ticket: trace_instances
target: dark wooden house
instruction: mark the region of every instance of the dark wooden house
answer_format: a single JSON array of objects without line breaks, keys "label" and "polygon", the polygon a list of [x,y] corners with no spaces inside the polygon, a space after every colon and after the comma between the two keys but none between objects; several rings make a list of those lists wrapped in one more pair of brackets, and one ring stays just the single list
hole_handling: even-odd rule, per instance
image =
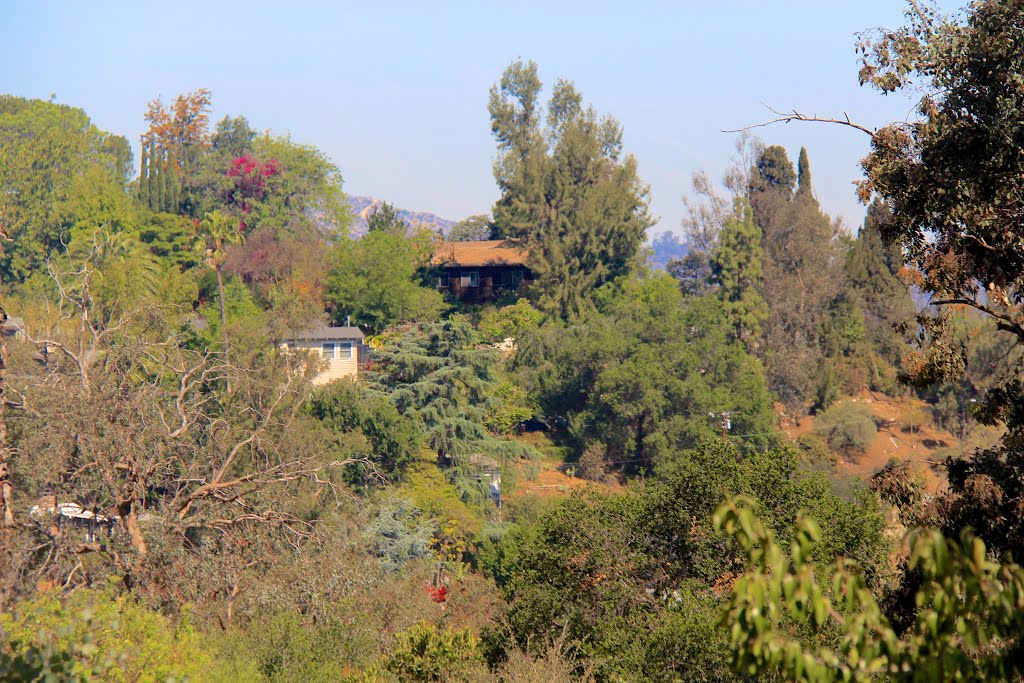
[{"label": "dark wooden house", "polygon": [[431,263],[437,275],[437,288],[443,292],[449,292],[458,300],[468,303],[486,303],[507,292],[515,292],[528,285],[532,280],[532,275],[527,263],[527,252],[516,239],[457,242],[439,242],[435,248]]}]

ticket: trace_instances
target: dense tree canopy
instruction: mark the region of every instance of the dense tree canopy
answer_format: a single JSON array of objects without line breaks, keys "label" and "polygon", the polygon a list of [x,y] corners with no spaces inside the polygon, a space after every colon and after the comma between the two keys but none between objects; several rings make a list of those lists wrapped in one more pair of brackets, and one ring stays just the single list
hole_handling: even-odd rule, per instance
[{"label": "dense tree canopy", "polygon": [[[9,239],[0,255],[0,282],[20,282],[40,268],[52,250],[71,237],[67,232],[82,219],[82,202],[102,210],[102,200],[88,197],[97,185],[103,198],[116,202],[130,175],[131,152],[126,139],[98,130],[81,109],[52,103],[0,95],[0,220],[5,237]],[[82,182],[84,174],[89,174],[91,182]],[[92,220],[103,218],[94,214]]]},{"label": "dense tree canopy", "polygon": [[538,100],[541,88],[536,63],[516,62],[506,69],[499,84],[492,87],[489,104],[492,127],[500,151],[493,170],[502,195],[493,209],[494,222],[501,234],[524,240],[536,277],[532,293],[542,309],[563,317],[585,311],[593,289],[632,270],[647,229],[652,223],[646,204],[648,190],[639,179],[635,157],[622,158],[622,130],[617,121],[583,105],[583,100],[570,81],[560,80],[554,86],[545,117]]},{"label": "dense tree canopy", "polygon": [[[954,22],[913,1],[908,28],[864,36],[862,78],[887,92],[924,84],[919,120],[875,131],[861,191],[873,201],[857,236],[829,218],[815,196],[810,157],[742,135],[720,186],[697,170],[681,242],[668,232],[649,237],[648,193],[615,119],[597,114],[568,80],[557,81],[544,102],[536,64],[515,61],[489,93],[499,198],[492,211],[455,224],[448,240],[513,239],[522,247],[535,278],[513,293],[495,263],[465,266],[461,285],[479,288],[479,298],[440,294],[434,254],[444,236],[408,224],[390,202],[373,207],[365,236],[351,238],[340,169],[324,152],[230,115],[213,124],[213,95],[203,88],[148,106],[136,179],[126,139],[97,130],[82,111],[52,103],[0,96],[0,417],[0,669],[26,678],[405,681],[1013,680],[1020,678],[1024,470],[1024,398],[1020,272],[1020,34],[1024,13],[1016,3],[981,0]],[[337,345],[322,324],[360,326],[365,343]],[[356,376],[332,381],[318,372],[354,364]],[[934,303],[914,320],[918,294]]]}]

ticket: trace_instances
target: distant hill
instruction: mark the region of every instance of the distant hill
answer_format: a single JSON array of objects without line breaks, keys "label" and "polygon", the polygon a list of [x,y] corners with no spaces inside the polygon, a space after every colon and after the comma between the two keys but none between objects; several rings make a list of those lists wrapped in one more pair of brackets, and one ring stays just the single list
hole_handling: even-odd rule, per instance
[{"label": "distant hill", "polygon": [[[349,233],[354,237],[363,236],[367,231],[367,217],[375,207],[383,204],[384,200],[363,196],[349,196],[348,200],[354,215],[354,219]],[[399,216],[412,227],[427,226],[435,230],[440,230],[446,234],[457,221],[442,218],[430,212],[409,210],[396,207]]]},{"label": "distant hill", "polygon": [[649,247],[651,250],[650,259],[650,263],[653,268],[659,270],[664,270],[669,260],[681,258],[688,253],[688,246],[682,242],[671,231],[665,231],[650,241]]}]

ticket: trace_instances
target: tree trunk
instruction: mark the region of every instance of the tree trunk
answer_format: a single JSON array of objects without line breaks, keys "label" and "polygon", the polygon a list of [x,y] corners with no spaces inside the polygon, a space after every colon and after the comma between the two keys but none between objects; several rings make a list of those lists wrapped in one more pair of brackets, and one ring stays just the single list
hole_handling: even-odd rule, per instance
[{"label": "tree trunk", "polygon": [[[217,279],[220,315],[221,319],[221,328],[224,346],[224,356],[226,364],[230,366],[229,337],[228,338],[227,326],[225,302],[225,298],[221,268],[219,264],[216,264],[215,269]],[[230,373],[225,383],[227,383],[227,392],[231,393]]]},{"label": "tree trunk", "polygon": [[118,513],[129,535],[132,545],[140,555],[144,555],[148,554],[148,545],[138,523],[137,517],[134,511],[133,501],[129,501],[121,502],[118,506]]}]

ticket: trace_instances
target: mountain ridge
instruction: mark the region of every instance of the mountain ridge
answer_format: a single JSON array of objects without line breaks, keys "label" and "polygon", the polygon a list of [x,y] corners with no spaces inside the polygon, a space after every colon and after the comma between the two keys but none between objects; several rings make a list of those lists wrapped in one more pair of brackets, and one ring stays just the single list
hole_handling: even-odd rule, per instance
[{"label": "mountain ridge", "polygon": [[[369,196],[355,195],[349,195],[348,201],[353,213],[353,221],[350,228],[350,236],[359,237],[366,234],[368,227],[368,217],[375,208],[385,204],[384,200]],[[426,226],[446,234],[455,225],[456,221],[441,217],[432,212],[403,209],[396,206],[395,209],[399,216],[403,220],[411,227]]]}]

